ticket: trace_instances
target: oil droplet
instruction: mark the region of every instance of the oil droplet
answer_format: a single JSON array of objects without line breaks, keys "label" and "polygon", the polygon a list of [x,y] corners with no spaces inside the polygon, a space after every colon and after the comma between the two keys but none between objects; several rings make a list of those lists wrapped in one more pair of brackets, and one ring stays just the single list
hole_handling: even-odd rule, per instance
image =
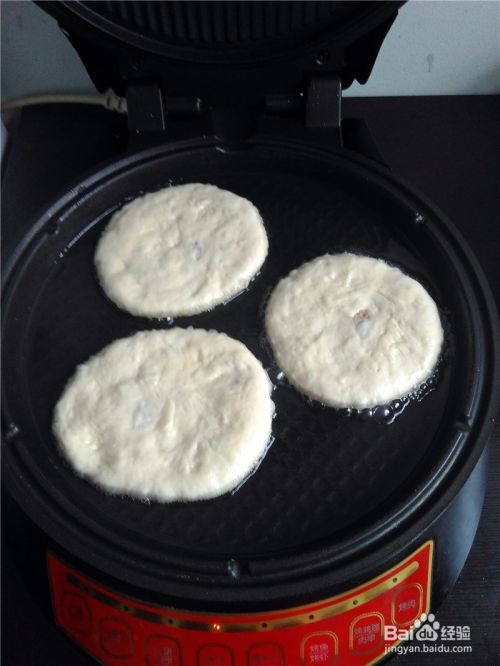
[{"label": "oil droplet", "polygon": [[374,420],[376,423],[386,425],[392,424],[404,411],[412,402],[420,402],[436,388],[438,383],[438,372],[436,369],[428,379],[407,395],[393,400],[389,403],[371,408],[363,409],[338,409],[339,413],[344,416],[349,417],[355,416],[364,421]]},{"label": "oil droplet", "polygon": [[363,421],[369,420],[373,417],[374,413],[374,408],[367,408],[365,409],[361,409],[357,410],[357,414]]},{"label": "oil droplet", "polygon": [[227,568],[228,574],[232,577],[236,579],[240,578],[241,574],[241,569],[239,563],[234,559],[230,559],[227,564]]},{"label": "oil droplet", "polygon": [[383,424],[387,424],[391,422],[394,416],[392,411],[389,405],[383,405],[375,408],[373,416],[374,420],[378,423]]},{"label": "oil droplet", "polygon": [[20,431],[16,424],[14,423],[10,423],[7,429],[7,431],[5,437],[7,441],[10,441],[16,438],[20,435]]}]

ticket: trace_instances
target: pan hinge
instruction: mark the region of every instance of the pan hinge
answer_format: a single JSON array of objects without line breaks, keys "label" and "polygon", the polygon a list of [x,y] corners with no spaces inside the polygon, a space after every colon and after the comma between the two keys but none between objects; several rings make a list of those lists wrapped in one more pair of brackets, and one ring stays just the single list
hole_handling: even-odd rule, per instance
[{"label": "pan hinge", "polygon": [[[129,82],[127,89],[128,124],[130,143],[136,146],[156,143],[161,135],[165,141],[167,132],[171,141],[182,128],[189,131],[201,129],[195,126],[202,120],[203,129],[226,141],[236,144],[243,142],[255,131],[261,111],[258,106],[252,107],[233,105],[206,108],[199,98],[167,98],[158,83],[152,80],[136,80]],[[334,75],[312,75],[306,85],[305,93],[293,96],[281,95],[266,97],[264,105],[264,118],[277,117],[295,119],[295,125],[289,130],[298,134],[305,131],[309,139],[341,145],[341,106],[342,90],[340,78]]]},{"label": "pan hinge", "polygon": [[165,96],[157,82],[148,80],[136,80],[130,82],[127,87],[128,126],[130,139],[133,143],[135,139],[145,142],[149,141],[153,142],[161,134],[171,127],[171,121],[180,119],[189,121],[199,117],[201,113],[201,100],[195,97],[191,98],[170,98]]},{"label": "pan hinge", "polygon": [[313,75],[310,80],[306,98],[305,121],[306,127],[313,129],[320,128],[340,129],[341,125],[341,109],[342,89],[341,82],[338,76],[332,75]]},{"label": "pan hinge", "polygon": [[311,142],[318,143],[331,149],[337,149],[343,147],[341,107],[342,91],[341,82],[338,76],[329,74],[327,75],[312,75],[305,81],[304,91],[297,95],[283,95],[267,96],[265,102],[266,132],[271,133],[284,131],[289,135]]},{"label": "pan hinge", "polygon": [[265,101],[265,113],[269,116],[291,117],[302,118],[306,128],[340,128],[342,120],[341,115],[341,108],[342,90],[340,78],[334,75],[313,75],[306,84],[305,91],[298,94],[291,94],[267,95]]},{"label": "pan hinge", "polygon": [[166,116],[162,93],[158,84],[152,81],[132,81],[127,87],[128,128],[131,133],[139,134],[145,132],[161,132],[165,130],[166,126]]}]

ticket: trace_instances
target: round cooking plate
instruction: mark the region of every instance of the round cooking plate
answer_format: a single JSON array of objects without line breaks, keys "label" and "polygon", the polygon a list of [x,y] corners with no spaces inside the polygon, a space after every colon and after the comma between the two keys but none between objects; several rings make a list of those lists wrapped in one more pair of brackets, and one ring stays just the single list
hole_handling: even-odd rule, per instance
[{"label": "round cooking plate", "polygon": [[[235,558],[244,563],[243,572],[278,575],[283,556],[298,564],[346,558],[414,517],[445,475],[451,478],[461,460],[478,458],[474,445],[488,401],[491,373],[476,371],[483,368],[490,325],[480,286],[460,242],[439,215],[380,169],[364,165],[362,161],[294,143],[258,140],[247,151],[223,152],[211,141],[158,148],[114,164],[85,181],[46,212],[12,265],[4,310],[4,409],[10,429],[6,444],[7,479],[16,497],[51,535],[91,563],[104,560],[126,562],[126,566],[165,572],[165,576],[182,577],[187,571],[227,577],[227,559]],[[273,396],[277,413],[273,426],[274,442],[257,472],[234,494],[196,503],[150,504],[107,494],[73,473],[58,452],[51,431],[52,409],[76,366],[114,340],[141,330],[175,325],[218,329],[244,342],[268,370],[276,386]],[[419,402],[412,402],[391,425],[340,412],[306,400],[279,376],[264,336],[263,309],[272,287],[292,269],[320,254],[345,250],[380,257],[394,263],[423,284],[438,304],[447,331],[444,355],[434,389]],[[170,321],[139,319],[117,309],[104,295],[95,276],[93,257],[95,245],[112,212],[129,198],[167,185],[189,182],[212,183],[250,199],[260,210],[269,235],[269,253],[262,270],[248,290],[229,303],[204,314]]]}]

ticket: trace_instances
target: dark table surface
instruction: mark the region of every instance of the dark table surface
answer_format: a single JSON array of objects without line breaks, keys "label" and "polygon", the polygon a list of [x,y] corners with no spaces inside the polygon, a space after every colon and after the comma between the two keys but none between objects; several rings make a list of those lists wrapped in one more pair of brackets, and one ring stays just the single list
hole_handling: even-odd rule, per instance
[{"label": "dark table surface", "polygon": [[[395,174],[402,176],[434,201],[454,222],[469,243],[481,263],[499,306],[500,300],[500,97],[445,97],[344,99],[344,115],[364,118],[384,158]],[[6,257],[22,235],[31,216],[82,174],[125,149],[125,127],[123,118],[98,108],[56,105],[28,109],[7,119],[10,139],[3,167],[2,206],[3,252]],[[489,478],[484,509],[476,539],[458,582],[438,612],[437,617],[442,625],[470,625],[472,654],[436,654],[396,656],[390,663],[405,664],[471,666],[500,663],[500,430],[498,420],[490,446]],[[15,563],[7,543],[3,550],[3,663],[8,666],[90,666],[93,662],[58,631],[32,595]]]}]

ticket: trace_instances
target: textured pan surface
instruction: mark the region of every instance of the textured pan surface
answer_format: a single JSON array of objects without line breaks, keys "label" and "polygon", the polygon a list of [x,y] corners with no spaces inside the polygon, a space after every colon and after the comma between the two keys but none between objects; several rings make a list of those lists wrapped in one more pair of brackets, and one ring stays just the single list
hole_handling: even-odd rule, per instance
[{"label": "textured pan surface", "polygon": [[[61,504],[68,519],[97,528],[113,543],[114,539],[152,553],[188,553],[195,556],[264,556],[275,552],[299,554],[321,544],[332,546],[391,520],[391,513],[411,505],[423,487],[466,440],[462,434],[477,357],[475,326],[461,279],[448,255],[438,223],[408,199],[404,206],[391,189],[371,180],[370,171],[343,160],[288,146],[264,144],[243,152],[223,153],[212,146],[160,152],[114,171],[78,195],[77,203],[56,210],[20,261],[4,313],[4,383],[6,416],[21,432],[7,442],[53,502]],[[115,308],[99,288],[93,265],[94,248],[111,212],[128,198],[166,185],[197,181],[211,183],[250,199],[259,208],[269,235],[270,249],[262,271],[245,293],[206,314],[175,319],[174,325],[217,329],[244,342],[268,370],[276,388],[273,394],[277,412],[273,427],[275,441],[257,472],[235,494],[197,503],[161,505],[108,495],[73,473],[58,452],[51,431],[52,410],[74,368],[115,339],[144,329],[169,327],[173,323],[136,318]],[[308,401],[280,380],[263,332],[263,310],[272,286],[292,269],[318,255],[348,250],[388,259],[422,282],[439,306],[447,331],[446,353],[440,367],[435,388],[420,402],[412,402],[391,425],[345,414]]]}]

